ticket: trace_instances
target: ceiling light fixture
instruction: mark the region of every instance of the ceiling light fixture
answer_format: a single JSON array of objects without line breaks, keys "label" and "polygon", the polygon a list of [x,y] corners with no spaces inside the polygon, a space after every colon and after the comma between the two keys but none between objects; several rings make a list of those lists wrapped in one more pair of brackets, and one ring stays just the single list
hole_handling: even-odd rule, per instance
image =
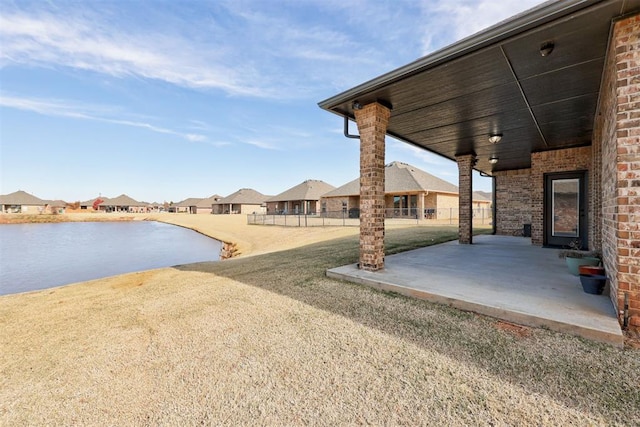
[{"label": "ceiling light fixture", "polygon": [[554,49],[554,42],[552,41],[546,41],[541,44],[540,51],[541,56],[545,57],[551,54]]},{"label": "ceiling light fixture", "polygon": [[492,164],[496,164],[498,161],[499,160],[497,156],[493,155],[489,158],[489,162]]},{"label": "ceiling light fixture", "polygon": [[502,138],[502,134],[491,134],[489,137],[489,141],[493,144],[494,144],[498,143],[501,139]]}]

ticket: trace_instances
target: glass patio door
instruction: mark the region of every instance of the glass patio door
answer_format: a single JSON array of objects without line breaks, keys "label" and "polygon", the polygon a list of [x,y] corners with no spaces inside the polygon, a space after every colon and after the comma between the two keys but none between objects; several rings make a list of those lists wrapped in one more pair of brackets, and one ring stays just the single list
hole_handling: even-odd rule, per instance
[{"label": "glass patio door", "polygon": [[587,210],[586,191],[586,172],[570,172],[572,173],[549,174],[545,175],[545,191],[544,244],[548,246],[563,247],[568,247],[576,245],[586,250],[588,243],[586,214]]}]

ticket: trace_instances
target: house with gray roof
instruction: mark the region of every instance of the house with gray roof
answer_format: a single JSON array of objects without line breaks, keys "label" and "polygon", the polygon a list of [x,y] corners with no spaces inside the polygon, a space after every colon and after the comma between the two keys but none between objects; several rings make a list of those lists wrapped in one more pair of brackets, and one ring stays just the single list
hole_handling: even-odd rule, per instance
[{"label": "house with gray roof", "polygon": [[203,200],[202,198],[188,198],[169,207],[169,213],[185,213],[196,214],[197,212],[196,204]]},{"label": "house with gray roof", "polygon": [[277,195],[267,199],[267,213],[274,214],[315,214],[319,212],[321,196],[335,189],[335,187],[323,181],[309,179]]},{"label": "house with gray roof", "polygon": [[0,213],[41,213],[47,203],[47,202],[33,195],[21,190],[5,195],[0,195]]},{"label": "house with gray roof", "polygon": [[207,198],[201,199],[195,206],[195,214],[213,214],[213,205],[222,198],[219,194],[215,194]]},{"label": "house with gray roof", "polygon": [[118,212],[139,213],[148,211],[148,203],[138,201],[125,194],[122,194],[114,198],[99,198],[103,200],[98,209],[106,212]]},{"label": "house with gray roof", "polygon": [[230,195],[219,200],[213,203],[213,214],[238,214],[261,213],[266,213],[266,200],[272,196],[267,196],[253,189],[243,188]]},{"label": "house with gray roof", "polygon": [[[414,166],[404,163],[395,161],[385,166],[385,217],[405,217],[425,219],[443,219],[458,218],[458,187],[449,182],[434,176]],[[322,210],[329,216],[339,216],[343,215],[355,218],[359,217],[360,201],[360,180],[356,179],[323,195],[321,199]],[[491,202],[486,197],[479,195],[474,195],[474,204],[478,215],[488,215]]]}]

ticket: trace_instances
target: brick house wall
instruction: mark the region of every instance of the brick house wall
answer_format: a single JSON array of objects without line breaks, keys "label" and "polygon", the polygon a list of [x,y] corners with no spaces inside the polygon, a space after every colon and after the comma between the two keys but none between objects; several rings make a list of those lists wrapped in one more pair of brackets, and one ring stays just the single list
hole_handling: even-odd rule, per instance
[{"label": "brick house wall", "polygon": [[626,294],[629,300],[629,324],[633,327],[640,327],[640,103],[640,15],[635,15],[621,20],[615,23],[607,57],[594,133],[593,153],[601,153],[600,179],[601,198],[597,200],[601,208],[600,224],[603,261],[609,280],[612,301],[621,317]]},{"label": "brick house wall", "polygon": [[[531,155],[531,173],[530,177],[531,187],[531,216],[532,244],[537,245],[542,245],[544,238],[544,224],[543,220],[544,214],[544,174],[548,173],[567,172],[582,170],[587,170],[587,181],[591,181],[591,146],[533,153]],[[592,210],[593,197],[590,193],[588,196],[588,210]],[[592,189],[591,185],[588,189]]]},{"label": "brick house wall", "polygon": [[496,232],[498,235],[523,236],[524,224],[531,224],[531,169],[522,169],[520,170],[502,171],[494,173],[496,181]]}]

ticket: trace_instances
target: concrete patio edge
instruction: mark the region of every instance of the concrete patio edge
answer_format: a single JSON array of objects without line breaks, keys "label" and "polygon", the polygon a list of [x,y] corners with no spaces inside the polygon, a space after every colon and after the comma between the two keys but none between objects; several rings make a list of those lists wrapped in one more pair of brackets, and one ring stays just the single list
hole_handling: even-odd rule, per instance
[{"label": "concrete patio edge", "polygon": [[548,328],[548,329],[573,335],[619,347],[624,347],[624,337],[621,330],[615,332],[590,328],[515,310],[485,304],[459,298],[454,298],[436,293],[404,286],[386,281],[374,272],[370,272],[358,269],[356,264],[326,270],[327,277],[368,286],[383,291],[393,292],[410,297],[446,305],[462,310],[476,313],[527,326]]}]

